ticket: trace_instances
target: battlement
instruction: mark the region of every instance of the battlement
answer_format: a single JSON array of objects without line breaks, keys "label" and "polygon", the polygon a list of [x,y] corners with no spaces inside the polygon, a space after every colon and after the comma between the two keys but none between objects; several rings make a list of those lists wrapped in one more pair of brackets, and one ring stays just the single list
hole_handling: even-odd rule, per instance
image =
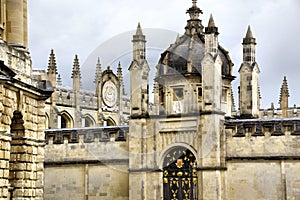
[{"label": "battlement", "polygon": [[272,119],[263,119],[227,120],[225,124],[226,132],[226,156],[227,160],[236,159],[274,159],[276,160],[285,159],[289,160],[300,159],[300,118],[288,118],[276,119]]},{"label": "battlement", "polygon": [[116,126],[112,127],[99,127],[77,128],[55,129],[50,129],[45,131],[46,143],[50,145],[55,144],[79,143],[87,143],[112,142],[127,141],[127,135],[129,130],[129,126]]},{"label": "battlement", "polygon": [[[56,93],[57,91],[57,95],[56,98],[57,104],[64,105],[68,105],[72,106],[75,104],[74,95],[74,91],[72,88],[64,87],[58,87]],[[82,90],[84,91],[80,91],[80,98],[81,106],[92,108],[97,108],[97,97],[96,97],[94,92],[90,91],[88,91]]]},{"label": "battlement", "polygon": [[68,129],[53,129],[45,131],[46,139],[47,144],[45,150],[45,164],[51,164],[58,165],[72,163],[98,163],[113,164],[117,162],[122,163],[128,163],[128,143],[127,138],[129,127],[127,126],[118,126],[116,127],[103,127]]},{"label": "battlement", "polygon": [[[283,115],[283,110],[279,108],[269,108],[267,109],[261,109],[259,114],[260,118],[279,118],[284,118]],[[286,109],[286,118],[300,118],[300,108],[295,105],[293,106],[295,107],[290,107]]]},{"label": "battlement", "polygon": [[296,135],[300,135],[300,118],[275,118],[271,119],[239,119],[227,120],[226,123],[227,137],[248,137],[271,136]]}]

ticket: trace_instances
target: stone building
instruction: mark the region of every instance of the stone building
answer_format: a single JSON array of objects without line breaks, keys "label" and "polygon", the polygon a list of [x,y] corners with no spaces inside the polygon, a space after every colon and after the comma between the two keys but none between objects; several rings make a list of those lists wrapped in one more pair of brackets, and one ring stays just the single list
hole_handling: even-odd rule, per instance
[{"label": "stone building", "polygon": [[[206,199],[300,199],[300,136],[300,109],[288,105],[289,95],[287,80],[284,76],[279,100],[280,108],[261,109],[260,104],[259,75],[261,70],[256,59],[256,40],[249,26],[243,41],[243,61],[239,69],[240,82],[238,99],[239,109],[235,109],[232,91],[232,82],[236,77],[232,74],[233,64],[228,53],[218,42],[219,32],[212,16],[205,27],[200,17],[202,11],[194,0],[187,12],[190,16],[183,35],[177,38],[176,42],[163,52],[156,67],[156,74],[153,92],[154,102],[149,104],[149,67],[146,54],[146,38],[139,23],[132,40],[133,46],[132,62],[127,65],[130,75],[130,96],[126,97],[123,88],[122,65],[118,66],[116,74],[109,65],[103,72],[99,60],[96,64],[95,91],[83,91],[80,87],[81,75],[79,57],[75,56],[71,77],[73,81],[73,88],[63,87],[57,71],[54,51],[51,50],[47,72],[33,70],[27,46],[27,20],[26,1],[1,0],[0,85],[0,111],[1,119],[0,134],[1,182],[0,199],[152,199]],[[44,127],[49,128],[44,135]]]},{"label": "stone building", "polygon": [[[149,68],[146,55],[146,38],[139,23],[136,33],[133,37],[133,59],[129,66],[130,78],[130,98],[117,99],[123,95],[120,82],[115,81],[123,79],[119,75],[106,78],[107,71],[101,75],[99,66],[96,74],[97,90],[92,95],[98,103],[93,116],[98,120],[97,125],[104,125],[103,121],[109,117],[130,115],[128,125],[122,120],[115,124],[124,126],[79,128],[73,129],[53,129],[47,130],[45,195],[46,199],[85,199],[210,199],[300,199],[299,175],[300,167],[299,154],[300,109],[288,105],[289,92],[286,77],[284,77],[279,100],[280,108],[261,109],[260,104],[259,75],[261,70],[256,59],[256,40],[249,26],[242,41],[243,49],[243,61],[239,69],[240,82],[238,99],[239,109],[235,109],[231,83],[237,78],[232,74],[233,64],[228,53],[218,42],[219,32],[212,15],[205,28],[200,18],[202,11],[197,5],[197,1],[193,0],[193,6],[186,11],[190,16],[183,35],[177,38],[176,42],[162,53],[158,64],[153,92],[154,102],[149,106]],[[115,91],[110,97],[113,101],[105,102],[107,93],[102,91],[109,86]],[[111,108],[119,102],[121,106],[117,113]],[[78,88],[74,85],[74,100]],[[83,107],[79,116],[85,116]],[[58,113],[67,107],[60,107]],[[61,90],[56,88],[56,95]],[[73,73],[76,68],[74,63]]]},{"label": "stone building", "polygon": [[40,71],[32,69],[30,55],[28,51],[27,40],[27,1],[1,0],[0,3],[0,199],[43,199],[44,177],[44,159],[45,137],[45,100],[51,96],[53,89],[47,77],[43,75]]}]

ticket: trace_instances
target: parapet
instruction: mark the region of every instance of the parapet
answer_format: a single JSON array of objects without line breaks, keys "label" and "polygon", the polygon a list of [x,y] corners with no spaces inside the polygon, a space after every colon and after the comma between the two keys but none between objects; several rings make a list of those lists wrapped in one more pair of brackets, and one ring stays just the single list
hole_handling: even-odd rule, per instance
[{"label": "parapet", "polygon": [[229,160],[291,160],[300,159],[300,118],[286,118],[276,119],[256,119],[234,120],[227,120],[225,124],[226,131],[226,159]]},{"label": "parapet", "polygon": [[50,145],[53,144],[79,143],[88,143],[111,142],[116,142],[127,141],[127,135],[129,130],[129,126],[115,126],[111,127],[97,127],[77,128],[55,129],[50,129],[45,131],[46,141],[46,143]]}]

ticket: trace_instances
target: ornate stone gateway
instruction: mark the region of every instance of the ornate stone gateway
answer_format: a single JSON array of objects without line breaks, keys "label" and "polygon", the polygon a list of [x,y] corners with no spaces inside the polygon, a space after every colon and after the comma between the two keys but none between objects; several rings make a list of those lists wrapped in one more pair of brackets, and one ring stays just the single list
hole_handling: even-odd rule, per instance
[{"label": "ornate stone gateway", "polygon": [[176,147],[171,149],[164,159],[163,167],[163,180],[164,196],[164,200],[196,200],[198,195],[197,194],[197,180],[196,159],[193,153],[189,150],[183,147]]}]

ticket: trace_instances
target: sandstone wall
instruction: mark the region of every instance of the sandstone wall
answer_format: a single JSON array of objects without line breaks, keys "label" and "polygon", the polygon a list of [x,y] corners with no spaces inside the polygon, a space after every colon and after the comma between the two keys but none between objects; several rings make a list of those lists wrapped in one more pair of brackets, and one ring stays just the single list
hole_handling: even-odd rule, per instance
[{"label": "sandstone wall", "polygon": [[228,162],[228,169],[226,172],[226,185],[227,199],[233,200],[237,200],[241,199],[246,200],[268,200],[270,199],[275,200],[286,199],[293,200],[300,199],[300,161],[285,160],[287,161],[274,161],[258,160],[254,161],[244,160],[240,160],[238,161],[232,161]]},{"label": "sandstone wall", "polygon": [[[45,181],[46,185],[45,190],[45,200],[58,200],[56,199],[65,200],[70,200],[68,199],[77,200],[84,200],[88,198],[90,200],[99,200],[97,199],[109,200],[113,199],[118,200],[124,200],[128,199],[128,174],[126,170],[129,166],[126,164],[114,164],[115,167],[111,166],[107,166],[102,164],[80,164],[76,165],[57,165],[52,166],[46,165],[45,172]],[[118,169],[125,169],[123,171]]]}]

